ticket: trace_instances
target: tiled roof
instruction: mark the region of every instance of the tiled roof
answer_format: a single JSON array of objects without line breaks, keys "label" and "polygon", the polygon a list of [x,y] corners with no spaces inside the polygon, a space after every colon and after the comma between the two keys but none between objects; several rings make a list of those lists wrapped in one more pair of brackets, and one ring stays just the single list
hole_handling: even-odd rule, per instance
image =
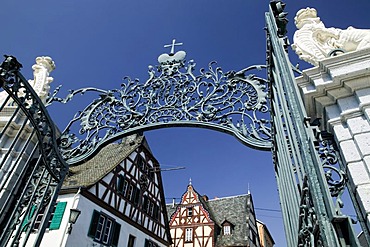
[{"label": "tiled roof", "polygon": [[69,170],[69,174],[65,180],[64,180],[62,189],[81,187],[87,187],[96,183],[110,172],[121,162],[126,158],[139,146],[143,143],[144,137],[140,136],[135,139],[128,139],[131,141],[124,141],[124,140],[120,143],[111,143],[104,147],[94,156],[88,161],[76,166],[71,166]]},{"label": "tiled roof", "polygon": [[218,234],[216,240],[216,246],[247,246],[249,243],[248,234],[249,236],[248,216],[249,212],[248,205],[248,200],[250,200],[250,195],[249,194],[243,195],[221,198],[207,201],[207,203],[213,217],[213,218],[219,227],[226,220],[234,226],[233,233],[229,235]]},{"label": "tiled roof", "polygon": [[[220,231],[221,225],[225,220],[231,223],[234,227],[233,234],[229,235],[223,235],[218,232],[216,236],[216,246],[246,246],[249,244],[248,235],[249,230],[248,226],[249,206],[250,194],[244,194],[246,195],[241,195],[229,197],[219,198],[206,201],[201,199],[202,204],[203,204],[210,214],[211,217],[215,222],[219,228]],[[166,204],[167,208],[168,218],[170,219],[172,215],[175,211],[178,205]]]}]

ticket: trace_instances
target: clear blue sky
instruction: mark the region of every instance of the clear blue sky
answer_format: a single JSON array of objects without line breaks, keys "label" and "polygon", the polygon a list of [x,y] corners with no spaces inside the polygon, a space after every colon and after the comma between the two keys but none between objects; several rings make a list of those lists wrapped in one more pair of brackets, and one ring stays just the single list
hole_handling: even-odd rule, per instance
[{"label": "clear blue sky", "polygon": [[[51,89],[62,84],[61,94],[66,95],[68,89],[76,89],[82,87],[95,87],[105,89],[119,88],[123,76],[138,77],[142,83],[147,79],[147,65],[156,65],[158,55],[169,51],[162,46],[171,42],[173,38],[185,44],[180,48],[187,52],[187,59],[195,59],[198,71],[202,67],[206,67],[210,61],[216,60],[224,71],[241,69],[254,64],[263,64],[265,60],[265,51],[264,14],[268,9],[269,1],[253,0],[189,0],[183,1],[165,0],[107,1],[65,0],[63,1],[2,1],[0,10],[2,22],[1,28],[0,53],[15,55],[23,65],[23,74],[28,78],[32,78],[31,67],[36,56],[47,55],[53,58],[57,67],[51,76],[55,78]],[[201,129],[180,129],[176,128],[152,131],[145,133],[154,154],[163,166],[186,166],[185,170],[163,172],[166,198],[179,198],[185,190],[190,177],[198,192],[213,198],[247,193],[249,184],[256,208],[280,210],[270,153],[253,150],[242,145],[233,137],[213,131]],[[308,6],[317,8],[319,15],[327,27],[345,28],[350,25],[360,28],[370,28],[370,1],[311,1],[295,0],[286,2],[290,21],[288,28],[291,39],[295,29],[293,19],[297,10]],[[282,219],[279,213],[259,209],[256,216],[267,224],[275,240],[277,246],[285,246]],[[50,107],[51,115],[62,130],[77,109],[83,109],[83,99],[74,104]],[[293,64],[297,62],[296,56],[292,53]],[[303,69],[308,66],[301,61]]]}]

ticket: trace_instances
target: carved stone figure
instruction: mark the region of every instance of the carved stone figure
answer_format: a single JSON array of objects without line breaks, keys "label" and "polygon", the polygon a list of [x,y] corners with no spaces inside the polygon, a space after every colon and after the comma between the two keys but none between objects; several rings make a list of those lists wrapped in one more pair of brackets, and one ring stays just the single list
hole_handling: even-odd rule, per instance
[{"label": "carved stone figure", "polygon": [[[33,65],[32,68],[34,71],[33,76],[34,74],[34,79],[32,80],[28,80],[29,83],[33,88],[42,101],[45,103],[50,90],[50,84],[53,80],[53,78],[49,76],[50,72],[54,70],[55,68],[55,64],[53,60],[49,57],[47,56],[43,56],[41,57],[37,57],[36,60],[36,64]],[[0,93],[0,106],[4,102],[8,95],[5,91],[4,91]],[[11,99],[8,103],[9,106],[12,102],[12,100]]]},{"label": "carved stone figure", "polygon": [[53,78],[49,76],[50,72],[54,70],[55,68],[55,64],[53,60],[49,57],[47,56],[43,56],[41,57],[37,57],[36,60],[36,64],[33,65],[32,68],[34,71],[34,80],[28,80],[28,81],[38,95],[42,100],[44,103],[50,91],[50,84],[53,80]]},{"label": "carved stone figure", "polygon": [[301,59],[316,66],[319,61],[332,55],[337,55],[338,52],[342,53],[346,52],[355,51],[367,48],[370,48],[370,30],[360,29],[349,27],[344,30],[336,28],[326,28],[323,23],[317,15],[317,11],[312,8],[306,8],[298,11],[295,18],[295,24],[298,29],[294,34],[292,47]]}]

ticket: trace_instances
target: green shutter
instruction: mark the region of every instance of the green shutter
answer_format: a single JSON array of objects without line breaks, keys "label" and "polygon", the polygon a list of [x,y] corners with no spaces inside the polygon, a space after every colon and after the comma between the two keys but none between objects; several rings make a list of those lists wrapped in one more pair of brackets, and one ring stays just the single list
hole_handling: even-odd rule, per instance
[{"label": "green shutter", "polygon": [[115,221],[114,228],[114,233],[113,231],[111,246],[113,247],[117,247],[118,245],[119,237],[120,233],[121,225],[116,222]]},{"label": "green shutter", "polygon": [[58,202],[56,206],[56,208],[52,219],[49,228],[51,230],[59,229],[60,227],[61,222],[63,217],[67,202]]},{"label": "green shutter", "polygon": [[88,236],[94,238],[95,238],[95,236],[97,228],[98,222],[100,215],[100,213],[98,211],[94,210],[93,213],[89,229]]},{"label": "green shutter", "polygon": [[22,231],[26,231],[28,227],[30,219],[32,218],[33,214],[36,209],[36,205],[33,205],[31,208],[31,209],[28,215],[26,215],[22,223],[21,228]]}]

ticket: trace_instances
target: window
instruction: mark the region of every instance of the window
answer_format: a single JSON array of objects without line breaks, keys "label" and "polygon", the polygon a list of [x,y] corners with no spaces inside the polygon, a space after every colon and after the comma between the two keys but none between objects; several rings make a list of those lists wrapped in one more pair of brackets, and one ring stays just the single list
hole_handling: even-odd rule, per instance
[{"label": "window", "polygon": [[159,206],[156,204],[154,204],[154,208],[153,211],[154,209],[153,217],[155,220],[159,220],[159,212],[160,214],[159,210]]},{"label": "window", "polygon": [[134,247],[136,237],[130,234],[129,236],[128,243],[128,247]]},{"label": "window", "polygon": [[[63,217],[67,202],[57,202],[57,203],[52,210],[50,218],[46,226],[49,230],[55,230],[60,228],[61,222]],[[45,208],[41,209],[36,217],[33,227],[32,231],[36,231],[41,227],[45,214],[46,206]],[[22,224],[22,231],[26,231],[29,225],[33,215],[37,208],[34,204],[31,209],[29,214],[24,220]]]},{"label": "window", "polygon": [[149,203],[148,215],[152,216],[153,214],[154,203],[155,202],[151,201]]},{"label": "window", "polygon": [[224,235],[231,235],[231,229],[230,225],[224,225],[223,227],[223,231]]},{"label": "window", "polygon": [[142,210],[145,212],[147,212],[148,204],[148,196],[146,195],[143,196]]},{"label": "window", "polygon": [[191,207],[187,208],[187,216],[189,216],[189,217],[193,215],[193,209],[194,208]]},{"label": "window", "polygon": [[233,233],[234,225],[230,222],[227,220],[226,220],[221,224],[222,228],[222,234],[225,235],[231,235]]},{"label": "window", "polygon": [[113,246],[117,246],[118,244],[119,237],[121,225],[115,222],[115,220],[104,214],[95,210],[94,210],[88,234],[88,236],[94,239],[94,241],[100,243]]},{"label": "window", "polygon": [[159,247],[159,245],[151,240],[147,239],[145,239],[145,242],[144,247]]},{"label": "window", "polygon": [[146,170],[146,163],[141,155],[136,156],[138,157],[137,159],[137,163],[141,170],[145,172]]},{"label": "window", "polygon": [[126,192],[128,187],[128,182],[126,178],[121,174],[120,174],[118,178],[117,191],[124,196],[126,196]]},{"label": "window", "polygon": [[135,187],[134,189],[134,193],[133,200],[134,205],[138,206],[140,201],[141,190],[139,188]]},{"label": "window", "polygon": [[131,183],[128,187],[127,195],[127,199],[130,200],[132,199],[133,191],[134,188],[132,184]]},{"label": "window", "polygon": [[192,242],[193,236],[193,229],[191,228],[186,228],[185,237],[185,242]]}]

